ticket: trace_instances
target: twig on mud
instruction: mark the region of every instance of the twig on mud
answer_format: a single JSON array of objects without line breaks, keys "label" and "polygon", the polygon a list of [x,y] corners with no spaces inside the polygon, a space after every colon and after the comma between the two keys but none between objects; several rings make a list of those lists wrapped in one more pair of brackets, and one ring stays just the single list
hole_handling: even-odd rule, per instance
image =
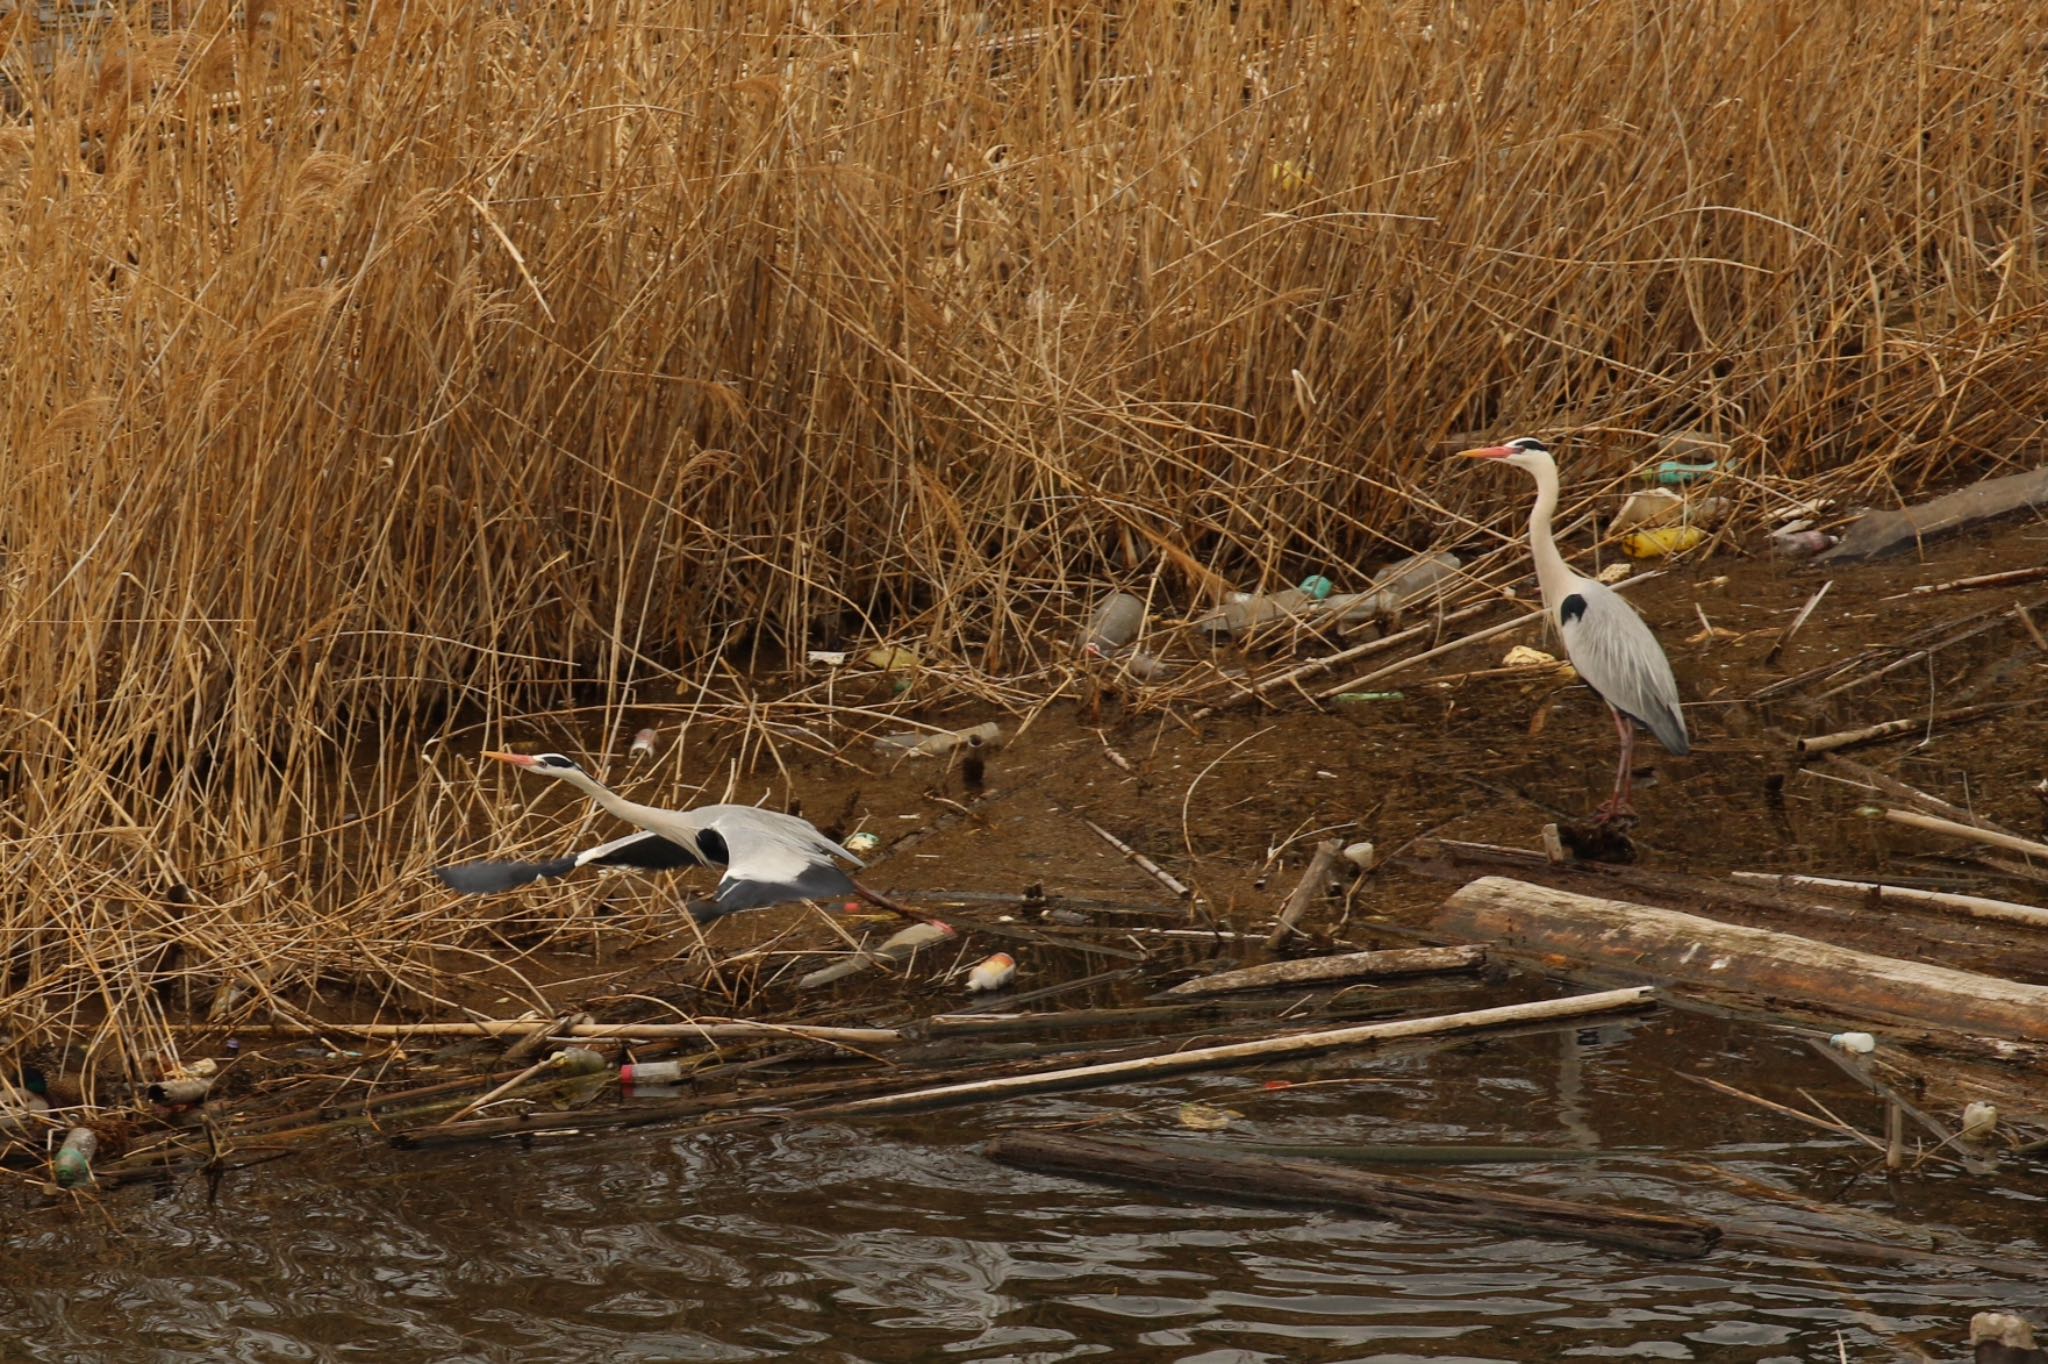
[{"label": "twig on mud", "polygon": [[1318,843],[1307,867],[1286,901],[1276,924],[1266,940],[1267,951],[1276,950],[1295,931],[1295,924],[1318,895],[1326,888],[1331,871],[1340,855],[1341,845],[1335,840],[1324,840]]},{"label": "twig on mud", "polygon": [[1832,587],[1833,580],[1829,579],[1810,596],[1791,622],[1764,655],[1763,664],[1767,667],[1774,666],[1785,647],[1803,626],[1820,602]]},{"label": "twig on mud", "polygon": [[1150,859],[1099,825],[1083,817],[1082,822],[1092,831],[1176,896],[1184,900],[1191,899],[1193,895],[1192,889],[1174,877]]},{"label": "twig on mud", "polygon": [[2021,702],[1994,702],[1964,706],[1930,715],[1907,717],[1827,734],[1800,738],[1794,743],[1797,755],[1804,757],[1919,732],[1931,733],[1932,726],[1941,723],[1954,724],[1987,717],[2029,703]]}]

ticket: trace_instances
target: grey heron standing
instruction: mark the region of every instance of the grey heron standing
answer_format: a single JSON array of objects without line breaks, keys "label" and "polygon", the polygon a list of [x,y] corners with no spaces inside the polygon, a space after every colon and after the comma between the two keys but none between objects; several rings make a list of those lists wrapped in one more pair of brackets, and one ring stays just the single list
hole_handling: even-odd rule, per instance
[{"label": "grey heron standing", "polygon": [[1545,614],[1557,629],[1569,659],[1581,678],[1610,708],[1620,740],[1620,758],[1613,795],[1599,810],[1596,823],[1632,816],[1632,757],[1635,723],[1645,726],[1673,755],[1686,756],[1690,746],[1676,682],[1667,658],[1648,626],[1620,594],[1607,585],[1571,571],[1553,540],[1552,520],[1559,498],[1559,477],[1551,451],[1537,438],[1523,437],[1498,445],[1462,451],[1463,457],[1498,460],[1529,471],[1537,482],[1537,498],[1529,520],[1530,545]]},{"label": "grey heron standing", "polygon": [[862,866],[862,861],[802,818],[750,806],[723,803],[678,811],[626,801],[561,754],[522,755],[487,751],[482,756],[568,782],[609,812],[639,831],[557,859],[535,862],[486,861],[436,868],[434,873],[447,887],[465,894],[497,893],[590,866],[667,870],[698,866],[723,866],[724,873],[710,902],[691,905],[691,915],[702,924],[735,912],[798,900],[820,900],[854,894],[911,917],[922,917],[860,886],[834,863],[837,857]]}]

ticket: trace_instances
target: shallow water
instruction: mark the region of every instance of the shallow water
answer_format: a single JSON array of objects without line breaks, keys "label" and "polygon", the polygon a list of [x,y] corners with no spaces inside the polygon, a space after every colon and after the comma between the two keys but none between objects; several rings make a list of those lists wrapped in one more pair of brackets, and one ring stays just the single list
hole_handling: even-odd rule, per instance
[{"label": "shallow water", "polygon": [[[213,1200],[197,1178],[60,1213],[17,1193],[3,1287],[8,1360],[497,1360],[1148,1361],[1528,1361],[1572,1358],[1797,1362],[1893,1358],[1902,1339],[1954,1358],[1972,1310],[2035,1305],[2042,1285],[2016,1276],[1725,1248],[1698,1262],[1663,1262],[1600,1247],[1293,1209],[1228,1205],[1018,1171],[983,1160],[977,1143],[1003,1126],[1108,1120],[1110,1133],[1171,1135],[1191,1098],[1241,1114],[1212,1139],[1325,1144],[1512,1143],[1568,1148],[1596,1158],[1416,1172],[1483,1183],[1509,1175],[1520,1190],[1829,1232],[1861,1210],[1936,1229],[1967,1199],[1973,1224],[1943,1239],[1948,1250],[2038,1257],[2048,1181],[2021,1168],[1992,1177],[1923,1172],[1889,1186],[1858,1147],[1686,1085],[1673,1071],[1710,1074],[1740,1086],[1761,1069],[1875,1128],[1874,1105],[1794,1037],[1666,1011],[1628,1022],[1463,1044],[1422,1056],[1329,1058],[1249,1072],[855,1124],[828,1123],[710,1137],[654,1131],[452,1151],[399,1152],[373,1145],[314,1164],[287,1162],[229,1176]],[[1764,1191],[1841,1201],[1819,1215]],[[1707,1178],[1709,1165],[1753,1184]]]}]

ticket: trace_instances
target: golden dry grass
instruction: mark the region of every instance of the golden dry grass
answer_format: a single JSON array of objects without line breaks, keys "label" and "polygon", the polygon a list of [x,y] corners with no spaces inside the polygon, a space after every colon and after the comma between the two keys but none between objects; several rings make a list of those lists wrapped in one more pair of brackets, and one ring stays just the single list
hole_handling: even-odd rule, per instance
[{"label": "golden dry grass", "polygon": [[628,696],[666,700],[738,646],[830,645],[892,631],[986,688],[1037,665],[1101,583],[1153,574],[1167,600],[1389,556],[1520,492],[1438,479],[1441,442],[1460,430],[1569,436],[1575,477],[1612,477],[1648,455],[1653,432],[1695,426],[1729,441],[1734,469],[1759,482],[1826,475],[1882,500],[2034,438],[2047,348],[2040,196],[2041,25],[2008,5],[1687,0],[1130,5],[889,3],[732,5],[666,0],[584,6],[439,0],[181,2],[58,35],[19,8],[0,24],[18,107],[0,128],[0,393],[0,643],[5,975],[16,1036],[83,1018],[96,1048],[135,1051],[164,1007],[346,981],[420,1001],[454,949],[491,950],[417,876],[474,814],[467,770],[441,778],[420,752],[457,714],[489,724],[590,693],[589,744]]}]

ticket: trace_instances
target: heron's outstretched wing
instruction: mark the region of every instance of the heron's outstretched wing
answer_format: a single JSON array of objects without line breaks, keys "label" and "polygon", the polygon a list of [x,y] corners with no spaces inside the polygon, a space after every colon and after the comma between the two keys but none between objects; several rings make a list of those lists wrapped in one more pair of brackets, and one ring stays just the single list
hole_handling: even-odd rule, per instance
[{"label": "heron's outstretched wing", "polygon": [[1613,707],[1650,729],[1668,750],[1683,757],[1691,749],[1675,679],[1667,657],[1647,625],[1619,593],[1602,583],[1580,578],[1560,602],[1556,621],[1571,663],[1588,685]]},{"label": "heron's outstretched wing", "polygon": [[437,878],[451,889],[463,894],[487,894],[513,890],[543,878],[561,877],[582,866],[595,865],[657,871],[703,865],[702,861],[679,843],[650,832],[638,831],[612,841],[566,857],[537,862],[478,862],[433,869]]},{"label": "heron's outstretched wing", "polygon": [[743,910],[800,900],[822,900],[856,893],[851,878],[834,863],[835,856],[860,864],[860,860],[801,818],[748,806],[720,805],[690,812],[694,820],[701,821],[698,837],[707,857],[716,860],[722,850],[727,868],[711,902],[694,906],[691,912],[701,923]]}]

